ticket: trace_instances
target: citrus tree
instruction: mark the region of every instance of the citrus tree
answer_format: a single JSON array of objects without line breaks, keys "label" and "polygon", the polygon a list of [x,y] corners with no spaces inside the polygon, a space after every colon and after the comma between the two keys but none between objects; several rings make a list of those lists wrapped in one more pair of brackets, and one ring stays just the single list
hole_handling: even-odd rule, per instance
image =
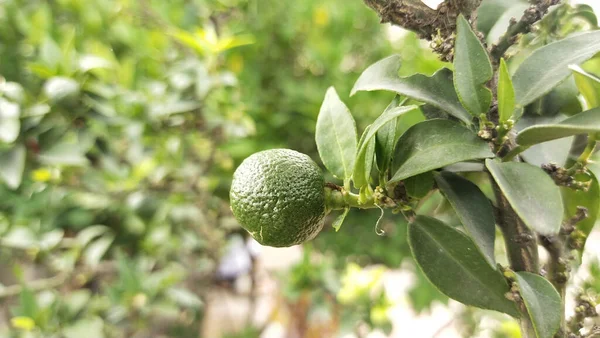
[{"label": "citrus tree", "polygon": [[[270,246],[289,246],[312,239],[323,226],[323,216],[332,211],[340,211],[332,226],[338,231],[351,208],[391,210],[409,222],[407,235],[412,255],[427,279],[447,296],[469,306],[498,311],[519,320],[522,337],[592,337],[599,333],[597,327],[582,331],[584,319],[597,315],[594,309],[597,298],[579,295],[574,316],[566,319],[566,289],[571,269],[580,262],[587,238],[596,223],[600,205],[599,171],[593,160],[600,131],[599,85],[596,53],[600,52],[600,33],[594,13],[588,6],[559,5],[559,0],[506,1],[480,0],[444,1],[435,10],[418,1],[366,0],[366,4],[378,13],[383,22],[390,22],[418,33],[447,64],[430,77],[422,74],[398,75],[403,66],[400,56],[390,56],[366,68],[350,92],[388,91],[396,94],[389,106],[358,136],[355,120],[333,87],[327,91],[317,119],[315,140],[323,165],[339,182],[326,183],[313,162],[304,155],[285,149],[267,150],[248,157],[235,172],[230,196],[233,214],[256,240]],[[496,235],[504,241],[504,252],[496,244]],[[432,203],[442,203],[445,207],[431,208]],[[509,19],[516,13],[523,13],[519,19]]]}]

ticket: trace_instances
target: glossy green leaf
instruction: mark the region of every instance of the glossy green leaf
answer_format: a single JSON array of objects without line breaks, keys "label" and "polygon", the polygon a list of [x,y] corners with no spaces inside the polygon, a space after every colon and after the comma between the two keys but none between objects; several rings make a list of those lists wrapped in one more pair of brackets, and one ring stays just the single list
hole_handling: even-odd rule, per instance
[{"label": "glossy green leaf", "polygon": [[461,13],[457,20],[457,34],[455,46],[454,69],[454,85],[460,101],[465,108],[474,116],[478,116],[483,113],[487,112],[492,99],[492,92],[484,85],[492,78],[493,74],[492,66],[488,56],[487,52],[476,35],[471,28],[470,24]]},{"label": "glossy green leaf", "polygon": [[552,43],[534,51],[520,66],[514,74],[513,79],[517,105],[523,107],[544,95],[572,73],[568,66],[574,64],[580,64],[593,56],[600,51],[600,31],[592,31],[588,32],[575,34],[562,40]]},{"label": "glossy green leaf", "polygon": [[589,184],[589,188],[586,190],[576,190],[566,187],[560,187],[564,204],[565,213],[564,218],[566,220],[570,219],[577,214],[578,207],[584,207],[587,209],[588,217],[576,224],[577,229],[587,236],[590,234],[597,220],[600,209],[600,185],[596,176],[591,172],[588,174],[579,174],[575,176],[576,180]]},{"label": "glossy green leaf", "polygon": [[335,230],[337,233],[341,227],[350,209],[349,207],[346,207],[341,214],[337,217],[336,218],[332,224],[332,226]]},{"label": "glossy green leaf", "polygon": [[503,163],[488,159],[486,165],[498,185],[510,204],[517,214],[527,226],[539,233],[545,235],[550,235],[558,233],[564,215],[560,189],[555,185],[553,180],[540,168],[526,163],[511,162]]},{"label": "glossy green leaf", "polygon": [[500,63],[498,85],[498,102],[499,122],[505,122],[512,118],[513,112],[515,108],[515,96],[514,89],[508,68],[504,59],[501,59]]},{"label": "glossy green leaf", "polygon": [[357,150],[357,134],[355,122],[349,110],[339,97],[335,89],[331,86],[327,92],[319,113],[316,126],[316,142],[319,154],[326,168],[335,176],[340,179],[346,180],[350,179],[355,163],[355,158]]},{"label": "glossy green leaf", "polygon": [[[536,166],[540,166],[552,162],[563,166],[567,161],[574,137],[567,137],[534,145],[529,148],[520,155],[526,162]],[[559,123],[567,117],[561,114],[558,114],[554,116],[538,116],[526,115],[519,119],[513,130],[518,132],[524,129],[535,125],[552,124]]]},{"label": "glossy green leaf", "polygon": [[472,119],[470,115],[463,107],[460,103],[452,84],[452,72],[445,68],[440,70],[430,77],[421,74],[417,74],[409,77],[402,78],[398,76],[398,72],[401,62],[399,55],[394,55],[377,62],[366,69],[361,75],[355,84],[350,95],[354,95],[358,91],[388,90],[435,106],[445,111],[466,123],[470,124]]},{"label": "glossy green leaf", "polygon": [[[375,137],[380,130],[394,120],[397,120],[398,117],[418,109],[418,106],[405,106],[395,107],[389,106],[364,132],[358,146],[358,151],[356,156],[357,160],[354,171],[354,180],[355,184],[365,183],[360,173],[356,174],[357,171],[369,169],[369,173],[365,173],[366,177],[370,176],[371,165],[365,162],[372,161],[373,155],[364,153],[371,150],[368,147],[375,147],[377,142]],[[387,140],[388,143],[392,143],[391,147],[393,152],[393,144],[395,141],[395,131],[396,123],[393,123],[394,133],[391,140]],[[384,156],[383,161],[389,161],[391,157],[385,158]],[[357,187],[361,187],[363,185],[357,185]],[[388,134],[390,132],[388,126]]]},{"label": "glossy green leaf", "polygon": [[356,160],[352,176],[355,188],[359,189],[368,185],[375,156],[375,138],[366,139],[369,134],[370,136],[370,130],[372,126],[368,126],[364,132],[359,143],[359,148],[360,150],[356,157]]},{"label": "glossy green leaf", "polygon": [[562,309],[560,296],[556,290],[549,281],[539,275],[526,272],[516,272],[516,279],[520,292],[526,306],[528,314],[533,324],[536,334],[538,338],[552,338],[559,328],[561,321],[561,313]]},{"label": "glossy green leaf", "polygon": [[[398,122],[402,119],[398,118],[392,118],[377,131],[376,138],[376,160],[379,171],[383,174],[389,170],[396,140],[397,140],[398,128]],[[388,106],[385,111],[391,110],[401,105],[407,100],[402,98],[398,95],[397,95]],[[401,116],[405,116],[419,111],[416,110]]]},{"label": "glossy green leaf", "polygon": [[447,120],[435,119],[422,122],[410,128],[398,141],[395,151],[392,169],[394,174],[390,182],[397,182],[406,178],[451,164],[463,161],[486,158],[494,156],[486,142],[482,140],[473,132],[459,123]]},{"label": "glossy green leaf", "polygon": [[16,189],[21,185],[26,159],[26,148],[22,145],[16,145],[11,149],[0,154],[0,179],[11,189]]},{"label": "glossy green leaf", "polygon": [[444,294],[464,304],[498,311],[518,317],[518,312],[513,302],[507,299],[504,294],[509,291],[509,287],[501,273],[491,267],[485,258],[467,236],[458,230],[436,219],[424,216],[418,216],[409,226],[409,242],[414,258],[429,280]]},{"label": "glossy green leaf", "polygon": [[518,133],[516,140],[519,145],[526,146],[580,134],[584,134],[600,132],[600,108],[593,109],[580,113],[559,122],[551,124],[539,124],[524,129]]},{"label": "glossy green leaf", "polygon": [[432,190],[434,181],[433,172],[430,171],[414,176],[408,178],[404,181],[404,185],[407,194],[411,197],[420,199],[424,197]]},{"label": "glossy green leaf", "polygon": [[442,193],[450,203],[470,237],[493,269],[497,269],[494,254],[495,232],[495,222],[493,209],[491,204],[481,190],[473,183],[465,178],[453,173],[445,171],[434,175],[438,187]]},{"label": "glossy green leaf", "polygon": [[594,75],[587,72],[577,65],[573,65],[570,67],[573,72],[576,85],[587,104],[587,108],[593,108],[600,107],[600,79]]},{"label": "glossy green leaf", "polygon": [[396,140],[396,131],[397,127],[398,119],[392,119],[377,132],[376,137],[376,159],[378,168],[380,172],[384,173],[388,171],[390,166]]}]

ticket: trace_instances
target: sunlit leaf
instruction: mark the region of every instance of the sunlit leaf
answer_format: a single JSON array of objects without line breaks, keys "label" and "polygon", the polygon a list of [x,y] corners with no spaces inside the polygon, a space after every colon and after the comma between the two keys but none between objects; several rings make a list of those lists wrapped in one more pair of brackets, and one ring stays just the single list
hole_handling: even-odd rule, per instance
[{"label": "sunlit leaf", "polygon": [[588,108],[593,108],[600,107],[600,79],[594,75],[587,72],[580,67],[576,65],[571,65],[570,67],[573,72],[576,84],[581,94],[585,100]]},{"label": "sunlit leaf", "polygon": [[356,158],[357,146],[357,134],[355,122],[349,110],[339,97],[335,89],[331,86],[327,92],[319,113],[317,121],[315,137],[318,151],[322,161],[326,168],[335,176],[340,179],[347,180],[351,178],[354,168]]},{"label": "sunlit leaf", "polygon": [[539,98],[548,92],[568,76],[571,72],[569,65],[582,63],[593,56],[600,51],[600,31],[593,31],[575,34],[564,39],[545,46],[535,51],[522,63],[513,76],[513,81],[515,92],[517,105],[523,107]]},{"label": "sunlit leaf", "polygon": [[505,122],[512,118],[513,112],[515,108],[515,96],[514,89],[510,75],[505,60],[501,59],[500,63],[498,85],[498,104],[499,122]]}]

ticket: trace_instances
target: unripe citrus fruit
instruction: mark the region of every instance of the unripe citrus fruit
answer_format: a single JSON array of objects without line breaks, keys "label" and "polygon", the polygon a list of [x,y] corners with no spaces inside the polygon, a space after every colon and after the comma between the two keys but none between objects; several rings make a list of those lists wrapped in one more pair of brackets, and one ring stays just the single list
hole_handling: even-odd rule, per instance
[{"label": "unripe citrus fruit", "polygon": [[309,156],[289,149],[273,149],[256,153],[244,160],[234,173],[230,194],[230,201],[233,214],[243,227],[261,244],[276,247],[286,247],[302,243],[315,237],[322,227],[326,209],[325,204],[324,181],[321,170],[312,160]]}]

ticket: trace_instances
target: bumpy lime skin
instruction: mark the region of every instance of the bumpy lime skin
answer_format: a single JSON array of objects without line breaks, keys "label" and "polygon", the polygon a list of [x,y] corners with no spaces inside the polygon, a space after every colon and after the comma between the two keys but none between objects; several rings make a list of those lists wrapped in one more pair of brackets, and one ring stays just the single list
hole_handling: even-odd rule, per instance
[{"label": "bumpy lime skin", "polygon": [[323,219],[326,213],[324,186],[324,179],[320,168],[309,156],[289,149],[272,149],[256,153],[244,160],[234,173],[230,194],[230,201],[233,214],[243,227],[261,244],[276,247],[286,247],[299,244],[315,237],[323,227]]}]

